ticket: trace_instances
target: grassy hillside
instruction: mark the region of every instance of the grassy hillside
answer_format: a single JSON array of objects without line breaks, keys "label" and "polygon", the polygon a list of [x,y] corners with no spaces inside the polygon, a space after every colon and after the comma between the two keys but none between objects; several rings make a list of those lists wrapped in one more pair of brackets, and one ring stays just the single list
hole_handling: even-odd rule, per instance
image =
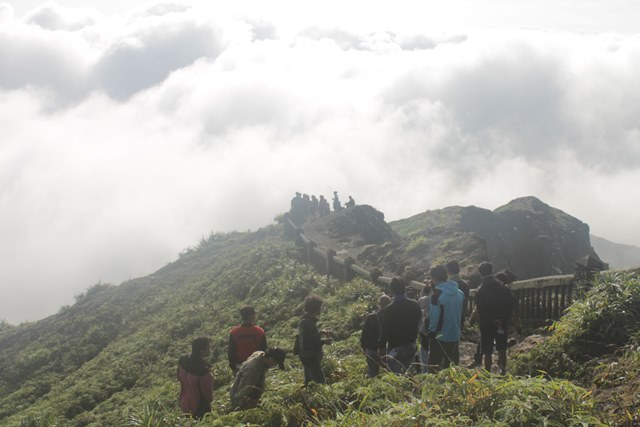
[{"label": "grassy hillside", "polygon": [[[565,379],[557,380],[540,377],[498,377],[462,368],[448,369],[437,376],[419,375],[409,378],[387,375],[375,380],[365,380],[366,367],[357,345],[362,316],[373,307],[380,290],[371,283],[358,279],[346,285],[326,278],[296,261],[296,247],[283,239],[281,227],[272,226],[256,232],[214,235],[182,254],[180,259],[150,276],[116,286],[96,285],[79,297],[77,302],[52,317],[30,324],[0,330],[0,426],[120,426],[124,425],[189,426],[197,424],[180,416],[177,401],[178,385],[174,375],[178,357],[188,351],[192,338],[204,334],[213,337],[214,412],[199,425],[474,425],[598,425],[608,418],[589,391]],[[333,329],[336,342],[327,349],[324,366],[330,385],[304,388],[301,364],[292,356],[287,360],[288,370],[270,372],[261,408],[229,414],[228,388],[232,380],[226,361],[227,330],[238,321],[237,309],[247,303],[254,304],[258,310],[258,323],[266,327],[269,344],[291,348],[304,297],[312,292],[323,296],[326,302],[319,326]],[[624,366],[639,367],[637,359]]]}]

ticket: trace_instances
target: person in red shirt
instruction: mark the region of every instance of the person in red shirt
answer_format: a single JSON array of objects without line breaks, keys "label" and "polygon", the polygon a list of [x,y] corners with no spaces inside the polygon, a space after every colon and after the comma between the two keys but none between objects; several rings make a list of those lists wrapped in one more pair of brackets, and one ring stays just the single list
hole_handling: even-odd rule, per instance
[{"label": "person in red shirt", "polygon": [[267,343],[264,329],[255,325],[256,317],[256,313],[253,306],[243,306],[240,311],[242,324],[231,329],[229,336],[228,347],[228,355],[229,365],[235,375],[242,364],[256,351],[267,351]]},{"label": "person in red shirt", "polygon": [[180,406],[183,412],[192,416],[197,419],[201,419],[205,414],[211,411],[211,403],[213,399],[213,383],[210,368],[206,360],[210,355],[210,339],[207,337],[198,337],[192,343],[192,350],[191,354],[182,356],[178,361],[177,378],[181,387],[179,399]]}]

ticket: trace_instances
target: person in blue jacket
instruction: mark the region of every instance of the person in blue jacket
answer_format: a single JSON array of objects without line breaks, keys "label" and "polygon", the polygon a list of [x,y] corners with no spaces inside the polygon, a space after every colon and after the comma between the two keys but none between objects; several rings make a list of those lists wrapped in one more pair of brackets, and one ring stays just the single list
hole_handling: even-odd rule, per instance
[{"label": "person in blue jacket", "polygon": [[431,340],[429,359],[430,372],[435,374],[439,369],[448,367],[451,363],[459,364],[459,342],[461,334],[461,323],[464,300],[464,294],[458,287],[457,283],[449,280],[446,268],[442,265],[437,265],[430,270],[430,276],[434,290],[432,295],[429,316],[429,336]]}]

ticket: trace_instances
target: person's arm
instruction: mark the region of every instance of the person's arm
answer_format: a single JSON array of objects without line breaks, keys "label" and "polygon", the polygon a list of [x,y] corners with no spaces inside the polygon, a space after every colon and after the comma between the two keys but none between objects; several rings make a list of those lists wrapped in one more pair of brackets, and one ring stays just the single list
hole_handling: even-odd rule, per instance
[{"label": "person's arm", "polygon": [[200,383],[199,381],[200,387],[200,391],[202,400],[206,401],[210,405],[213,400],[213,381],[212,374],[209,372],[202,377]]},{"label": "person's arm", "polygon": [[263,330],[263,332],[262,337],[259,346],[259,350],[264,351],[266,352],[268,348],[266,336],[266,332],[265,334]]},{"label": "person's arm", "polygon": [[379,336],[379,342],[378,347],[380,352],[384,352],[386,348],[388,341],[391,319],[390,315],[391,311],[388,308],[383,311],[383,316],[381,324],[381,328]]},{"label": "person's arm", "polygon": [[229,334],[228,347],[228,357],[229,365],[233,372],[235,372],[237,363],[236,360],[236,351],[235,342],[231,333]]},{"label": "person's arm", "polygon": [[438,302],[440,292],[436,290],[431,297],[429,315],[429,335],[434,337],[438,331],[441,314],[441,308]]}]

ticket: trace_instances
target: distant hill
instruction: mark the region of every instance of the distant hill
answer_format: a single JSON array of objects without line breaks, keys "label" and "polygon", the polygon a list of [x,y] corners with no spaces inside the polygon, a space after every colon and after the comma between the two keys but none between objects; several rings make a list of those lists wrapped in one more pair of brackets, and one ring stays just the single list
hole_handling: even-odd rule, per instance
[{"label": "distant hill", "polygon": [[608,263],[611,269],[625,269],[639,267],[640,265],[640,248],[635,246],[615,243],[592,234],[590,236],[591,243],[596,252],[601,256],[602,260]]}]

